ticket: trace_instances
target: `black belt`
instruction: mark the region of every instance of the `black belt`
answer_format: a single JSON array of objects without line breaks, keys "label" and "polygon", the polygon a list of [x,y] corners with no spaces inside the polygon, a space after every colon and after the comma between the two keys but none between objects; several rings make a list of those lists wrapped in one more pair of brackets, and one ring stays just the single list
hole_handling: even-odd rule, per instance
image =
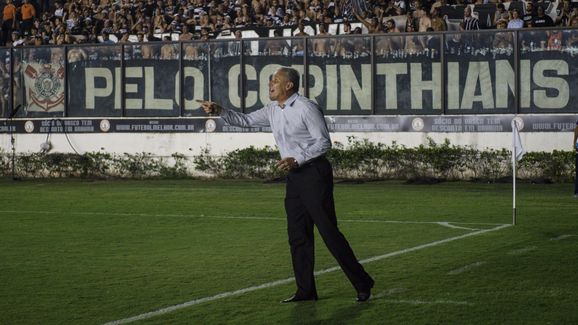
[{"label": "black belt", "polygon": [[316,162],[322,160],[326,159],[325,155],[321,155],[321,156],[316,157],[309,160],[302,164],[303,165],[298,166],[298,168],[304,168],[311,165]]}]

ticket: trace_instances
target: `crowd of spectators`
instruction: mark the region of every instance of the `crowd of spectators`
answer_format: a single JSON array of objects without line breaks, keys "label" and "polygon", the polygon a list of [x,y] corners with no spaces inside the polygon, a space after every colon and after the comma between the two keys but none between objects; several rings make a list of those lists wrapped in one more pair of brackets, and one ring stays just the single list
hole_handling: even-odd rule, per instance
[{"label": "crowd of spectators", "polygon": [[[65,0],[58,1],[46,0],[5,0],[0,3],[2,14],[2,35],[0,46],[94,43],[156,41],[165,40],[154,35],[169,33],[179,35],[178,40],[209,39],[228,29],[233,35],[235,30],[246,28],[284,28],[291,27],[297,30],[299,25],[314,25],[323,27],[313,29],[314,33],[327,34],[327,25],[360,22],[365,26],[364,31],[370,33],[447,31],[449,21],[443,9],[449,5],[466,5],[458,25],[463,30],[479,29],[481,24],[469,4],[486,4],[495,5],[496,9],[489,24],[484,21],[485,28],[510,28],[560,26],[578,27],[578,10],[570,0],[517,2],[520,6],[512,6],[499,0],[476,0],[472,2],[465,0],[239,0]],[[300,29],[301,35],[308,34]],[[358,29],[350,33],[360,33]],[[550,15],[544,13],[548,8]]]}]

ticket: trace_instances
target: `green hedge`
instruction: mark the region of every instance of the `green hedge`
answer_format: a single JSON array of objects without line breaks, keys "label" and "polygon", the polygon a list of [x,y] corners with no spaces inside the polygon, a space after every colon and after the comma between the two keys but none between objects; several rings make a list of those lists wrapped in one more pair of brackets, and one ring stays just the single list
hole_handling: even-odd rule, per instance
[{"label": "green hedge", "polygon": [[[33,153],[16,155],[16,175],[26,177],[66,177],[99,178],[117,177],[124,178],[149,178],[153,177],[174,178],[191,177],[200,173],[208,177],[266,179],[282,178],[285,174],[275,168],[275,163],[279,158],[278,150],[270,147],[258,148],[251,146],[244,149],[238,149],[221,156],[216,156],[207,148],[191,159],[181,154],[174,154],[170,157],[160,157],[147,153],[114,155],[105,153],[67,154],[54,153],[50,154]],[[395,143],[387,145],[349,137],[347,144],[335,143],[333,148],[326,155],[333,165],[335,177],[346,179],[463,180],[494,182],[511,178],[511,152],[505,149],[498,150],[488,149],[481,151],[469,146],[454,146],[447,140],[442,143],[436,143],[429,138],[427,145],[411,148]],[[519,178],[544,182],[571,182],[574,177],[574,152],[570,151],[528,152],[518,164],[518,174]],[[5,176],[11,175],[10,154],[0,151],[0,173]]]},{"label": "green hedge", "polygon": [[[493,182],[511,178],[511,152],[505,149],[497,150],[493,149],[477,150],[470,146],[461,147],[453,145],[447,140],[439,144],[428,138],[428,143],[412,149],[394,142],[391,146],[350,137],[346,145],[335,143],[333,148],[326,155],[333,165],[335,177],[346,179],[394,179],[415,180],[423,179],[452,180],[467,180]],[[270,147],[259,149],[252,147],[235,150],[224,156],[213,156],[209,150],[205,150],[193,159],[196,169],[212,176],[226,178],[258,178],[269,179],[283,176],[283,172],[276,170],[273,166],[279,158],[278,151]],[[518,177],[526,179],[539,181],[566,182],[572,181],[574,176],[574,151],[555,151],[551,153],[541,152],[528,152],[518,164]]]}]

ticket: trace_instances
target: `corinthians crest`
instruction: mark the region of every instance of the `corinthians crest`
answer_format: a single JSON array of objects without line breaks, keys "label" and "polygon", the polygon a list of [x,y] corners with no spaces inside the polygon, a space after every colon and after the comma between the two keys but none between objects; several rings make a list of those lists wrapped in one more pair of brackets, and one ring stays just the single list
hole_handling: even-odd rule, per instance
[{"label": "corinthians crest", "polygon": [[24,75],[26,91],[27,107],[27,111],[47,112],[64,111],[64,67],[59,64],[47,64],[31,63],[27,65]]}]

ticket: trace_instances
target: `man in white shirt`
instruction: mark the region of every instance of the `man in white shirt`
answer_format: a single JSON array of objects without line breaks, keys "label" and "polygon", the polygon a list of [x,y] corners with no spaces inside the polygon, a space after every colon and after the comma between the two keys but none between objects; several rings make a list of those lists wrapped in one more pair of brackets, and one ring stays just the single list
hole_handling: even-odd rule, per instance
[{"label": "man in white shirt", "polygon": [[270,126],[279,149],[282,159],[278,161],[277,167],[288,172],[286,189],[285,208],[287,216],[289,240],[297,289],[296,293],[291,297],[281,301],[285,303],[318,299],[314,276],[314,224],[326,244],[357,292],[357,302],[369,300],[374,281],[357,260],[349,244],[338,228],[334,204],[332,167],[324,155],[331,146],[329,134],[323,115],[316,103],[298,94],[299,84],[299,74],[294,68],[282,67],[273,75],[269,84],[269,97],[272,101],[261,109],[249,114],[245,114],[224,108],[213,102],[201,102],[205,113],[220,115],[227,124],[243,127]]}]

